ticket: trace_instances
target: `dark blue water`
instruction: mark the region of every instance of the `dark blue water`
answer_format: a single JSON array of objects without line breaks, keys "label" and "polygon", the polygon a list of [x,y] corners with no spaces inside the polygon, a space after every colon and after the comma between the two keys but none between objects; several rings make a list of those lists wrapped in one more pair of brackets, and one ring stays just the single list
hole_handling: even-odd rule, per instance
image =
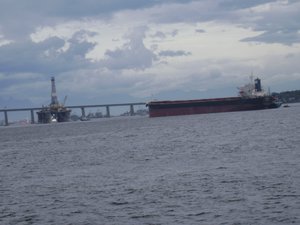
[{"label": "dark blue water", "polygon": [[104,119],[96,121],[27,126],[21,127],[4,127],[0,129],[0,225],[29,224],[61,225],[128,224],[237,224],[300,224],[300,105],[292,105],[292,107],[269,110],[184,116],[159,118],[131,117]]}]

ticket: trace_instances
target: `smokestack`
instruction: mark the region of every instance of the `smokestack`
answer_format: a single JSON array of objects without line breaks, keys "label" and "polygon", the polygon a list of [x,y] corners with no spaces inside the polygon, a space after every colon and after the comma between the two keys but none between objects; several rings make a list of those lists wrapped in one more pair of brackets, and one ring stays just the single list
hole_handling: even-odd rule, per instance
[{"label": "smokestack", "polygon": [[52,89],[51,94],[51,105],[55,105],[59,104],[57,97],[56,90],[55,82],[55,78],[53,76],[51,79],[51,85]]},{"label": "smokestack", "polygon": [[256,78],[255,81],[255,89],[257,92],[261,92],[262,91],[261,84],[261,80],[258,78]]}]

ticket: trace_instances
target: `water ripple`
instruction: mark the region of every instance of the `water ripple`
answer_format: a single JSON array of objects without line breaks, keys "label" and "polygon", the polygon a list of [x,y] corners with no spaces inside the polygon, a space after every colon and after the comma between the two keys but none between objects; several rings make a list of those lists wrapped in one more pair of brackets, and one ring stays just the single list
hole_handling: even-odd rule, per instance
[{"label": "water ripple", "polygon": [[300,224],[300,177],[298,172],[300,168],[300,141],[298,133],[300,107],[272,110],[171,117],[150,119],[145,117],[105,119],[86,123],[69,123],[63,124],[0,128],[0,224],[10,225],[45,224],[73,224],[77,225],[114,224],[118,225],[153,224],[283,224]]}]

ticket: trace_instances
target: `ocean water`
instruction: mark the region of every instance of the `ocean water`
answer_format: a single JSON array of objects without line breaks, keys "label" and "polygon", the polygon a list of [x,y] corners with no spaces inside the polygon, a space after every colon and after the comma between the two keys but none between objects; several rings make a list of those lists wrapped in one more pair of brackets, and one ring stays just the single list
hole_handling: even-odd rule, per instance
[{"label": "ocean water", "polygon": [[23,126],[19,127],[0,127],[0,225],[25,225],[29,224],[44,225],[89,225],[106,224],[110,225],[161,224],[205,224],[209,225],[228,224],[300,224],[300,104],[295,104],[288,108],[283,108],[268,110],[155,118],[141,117],[129,117],[102,119],[95,121]]}]

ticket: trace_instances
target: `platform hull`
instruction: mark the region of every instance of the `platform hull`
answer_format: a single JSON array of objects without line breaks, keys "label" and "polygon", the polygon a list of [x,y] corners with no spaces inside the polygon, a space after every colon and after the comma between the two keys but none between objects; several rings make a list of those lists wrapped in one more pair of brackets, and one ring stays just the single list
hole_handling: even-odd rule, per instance
[{"label": "platform hull", "polygon": [[152,117],[170,116],[198,114],[211,113],[229,112],[236,111],[257,110],[264,109],[277,108],[279,106],[271,96],[265,97],[257,97],[259,98],[246,99],[238,97],[227,98],[209,99],[190,100],[184,101],[156,101],[150,102],[146,105],[149,107],[149,116]]},{"label": "platform hull", "polygon": [[71,110],[58,111],[54,110],[42,110],[38,112],[37,111],[38,119],[38,123],[51,123],[53,118],[55,118],[56,122],[66,122],[70,121],[70,116]]}]

